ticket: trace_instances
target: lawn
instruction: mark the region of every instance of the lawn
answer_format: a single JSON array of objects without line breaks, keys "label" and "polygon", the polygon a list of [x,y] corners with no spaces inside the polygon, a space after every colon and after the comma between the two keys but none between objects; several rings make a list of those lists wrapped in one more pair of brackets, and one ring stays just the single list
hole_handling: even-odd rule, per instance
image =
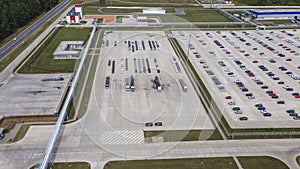
[{"label": "lawn", "polygon": [[263,24],[292,24],[294,23],[290,20],[259,20],[255,21]]},{"label": "lawn", "polygon": [[[89,163],[83,162],[68,162],[66,163],[54,163],[52,166],[51,165],[52,169],[89,169],[91,168]],[[30,168],[30,169],[34,169],[34,166]]]},{"label": "lawn", "polygon": [[[153,160],[142,160],[120,161],[111,161],[105,164],[104,169],[141,169],[139,168],[148,169],[153,169],[151,168],[160,169],[220,169],[236,169],[238,168],[235,163],[232,157],[218,157],[216,158],[199,158],[179,159],[175,159]],[[277,159],[271,157],[265,156],[259,156],[255,157],[238,157],[238,159],[244,169],[288,169],[288,167],[281,161]]]},{"label": "lawn", "polygon": [[96,7],[83,6],[82,11],[84,15],[100,14],[101,14],[98,10],[100,9]]},{"label": "lawn", "polygon": [[104,2],[106,3],[100,3],[99,1],[88,3],[87,2],[87,6],[127,6],[131,7],[132,6],[152,7],[171,7],[175,6],[182,7],[192,7],[196,6],[199,7],[199,4],[195,3],[194,0],[132,0],[112,1],[108,0]]},{"label": "lawn", "polygon": [[177,16],[186,20],[190,22],[233,22],[230,19],[222,15],[215,10],[185,10],[186,15],[177,15]]},{"label": "lawn", "polygon": [[275,158],[266,156],[258,156],[256,157],[238,157],[238,159],[243,167],[245,169],[288,169],[288,167],[286,164],[279,160]]},{"label": "lawn", "polygon": [[16,123],[33,122],[55,122],[57,120],[57,116],[53,116],[48,115],[50,116],[29,116],[11,117],[7,117],[3,118],[0,122],[0,127],[5,129],[5,132],[9,132],[14,126]]},{"label": "lawn", "polygon": [[84,41],[86,42],[88,38],[91,31],[91,29],[67,28],[57,28],[59,29],[55,32],[53,36],[49,37],[41,48],[38,49],[28,60],[21,68],[18,73],[69,73],[74,71],[74,66],[76,62],[76,60],[61,59],[57,60],[53,59],[52,53],[53,53],[61,41],[73,41],[71,40],[80,41]]},{"label": "lawn", "polygon": [[154,169],[152,168],[159,169],[236,169],[238,168],[231,157],[225,158],[214,158],[182,159],[176,159],[154,160],[143,160],[121,161],[112,161],[105,164],[104,169],[142,169],[140,168],[147,169]]}]

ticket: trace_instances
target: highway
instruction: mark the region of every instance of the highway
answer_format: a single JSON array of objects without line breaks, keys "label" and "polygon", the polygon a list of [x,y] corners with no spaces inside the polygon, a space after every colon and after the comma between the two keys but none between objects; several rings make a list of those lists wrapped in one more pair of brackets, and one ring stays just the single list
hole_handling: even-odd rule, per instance
[{"label": "highway", "polygon": [[53,17],[54,16],[69,4],[73,0],[65,0],[59,4],[53,9],[46,14],[41,18],[25,30],[17,36],[16,35],[15,40],[12,40],[5,45],[0,49],[0,59],[1,59],[7,55],[9,53],[16,47],[21,43],[37,29],[43,24]]}]

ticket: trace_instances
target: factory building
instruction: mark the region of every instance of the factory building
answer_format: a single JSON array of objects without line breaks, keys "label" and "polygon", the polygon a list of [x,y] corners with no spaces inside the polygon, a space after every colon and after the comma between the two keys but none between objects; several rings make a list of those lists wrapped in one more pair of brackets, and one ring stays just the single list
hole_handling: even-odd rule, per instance
[{"label": "factory building", "polygon": [[78,59],[80,55],[80,51],[82,50],[84,43],[84,41],[62,41],[56,49],[54,53],[53,54],[54,59]]},{"label": "factory building", "polygon": [[300,10],[249,10],[250,16],[251,14],[251,19],[260,20],[299,20],[300,18]]},{"label": "factory building", "polygon": [[82,10],[82,4],[78,2],[74,4],[74,8],[67,14],[66,19],[68,23],[80,23],[80,19],[83,17]]}]

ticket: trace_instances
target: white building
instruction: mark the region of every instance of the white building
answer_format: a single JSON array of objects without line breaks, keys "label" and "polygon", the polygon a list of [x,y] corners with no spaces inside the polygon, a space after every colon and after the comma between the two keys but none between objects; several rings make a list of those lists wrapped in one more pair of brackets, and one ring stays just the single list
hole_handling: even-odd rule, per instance
[{"label": "white building", "polygon": [[75,12],[79,13],[80,14],[80,18],[84,17],[83,16],[82,11],[82,4],[79,2],[78,2],[74,4]]},{"label": "white building", "polygon": [[80,23],[80,19],[81,19],[83,15],[82,10],[82,4],[78,2],[74,4],[74,9],[73,9],[67,14],[66,19],[68,23]]},{"label": "white building", "polygon": [[54,59],[78,59],[80,55],[81,49],[83,48],[84,42],[85,41],[62,41],[56,49],[54,53],[53,54]]},{"label": "white building", "polygon": [[148,8],[150,9],[145,9],[143,10],[143,14],[165,14],[165,12],[166,10],[155,8]]}]

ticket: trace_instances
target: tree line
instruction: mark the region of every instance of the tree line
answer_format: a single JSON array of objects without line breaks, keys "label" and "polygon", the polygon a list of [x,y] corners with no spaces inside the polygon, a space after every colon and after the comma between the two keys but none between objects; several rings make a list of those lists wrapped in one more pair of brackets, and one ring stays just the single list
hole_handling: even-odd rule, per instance
[{"label": "tree line", "polygon": [[5,38],[16,31],[19,28],[25,25],[42,13],[47,11],[54,7],[57,3],[58,5],[58,0],[0,0],[0,42]]}]

